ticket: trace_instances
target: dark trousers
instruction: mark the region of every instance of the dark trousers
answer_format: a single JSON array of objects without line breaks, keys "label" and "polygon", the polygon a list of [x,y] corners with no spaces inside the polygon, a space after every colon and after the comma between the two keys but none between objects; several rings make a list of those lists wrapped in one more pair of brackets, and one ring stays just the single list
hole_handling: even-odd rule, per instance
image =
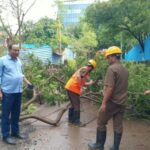
[{"label": "dark trousers", "polygon": [[69,99],[71,102],[72,108],[73,108],[78,111],[80,111],[80,95],[73,92],[67,90],[67,94],[69,98]]},{"label": "dark trousers", "polygon": [[98,115],[98,119],[97,123],[98,125],[98,129],[101,131],[106,131],[106,126],[108,121],[112,118],[113,118],[113,127],[114,131],[118,133],[122,133],[123,131],[123,119],[125,108],[125,106],[124,105],[120,105],[116,104],[111,101],[108,101],[106,107],[106,111],[104,112],[99,112]]},{"label": "dark trousers", "polygon": [[2,106],[2,134],[3,138],[5,138],[10,136],[10,127],[11,129],[11,134],[18,134],[19,132],[19,120],[21,105],[21,99],[22,93],[13,93],[9,94],[7,93],[3,93]]}]

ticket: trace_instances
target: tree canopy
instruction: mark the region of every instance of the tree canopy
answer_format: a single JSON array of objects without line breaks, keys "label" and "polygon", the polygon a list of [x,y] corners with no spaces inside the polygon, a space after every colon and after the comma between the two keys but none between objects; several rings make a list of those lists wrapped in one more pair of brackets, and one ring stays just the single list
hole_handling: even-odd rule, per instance
[{"label": "tree canopy", "polygon": [[149,0],[133,0],[135,1],[127,0],[109,0],[111,1],[101,3],[97,3],[92,5],[87,8],[85,17],[85,21],[89,23],[95,30],[96,33],[98,38],[98,42],[99,42],[98,46],[102,48],[107,47],[111,45],[119,45],[123,47],[121,48],[128,49],[132,45],[136,43],[139,43],[143,51],[144,51],[144,41],[150,34],[150,27],[149,29],[150,23],[150,4]]},{"label": "tree canopy", "polygon": [[[2,27],[3,32],[5,32],[9,40],[6,41],[10,43],[7,43],[7,45],[8,45],[14,42],[18,42],[21,47],[21,32],[22,26],[24,22],[24,20],[27,14],[36,2],[36,0],[5,0],[1,0],[0,3],[0,23]],[[10,18],[14,21],[16,25],[15,25],[16,27],[10,23]]]},{"label": "tree canopy", "polygon": [[56,34],[57,27],[56,26],[56,22],[53,20],[46,17],[41,19],[38,22],[34,23],[30,21],[29,21],[25,23],[24,22],[23,29],[23,41],[25,41],[27,43],[44,44],[49,44],[51,40],[52,37],[53,39],[54,34]]}]

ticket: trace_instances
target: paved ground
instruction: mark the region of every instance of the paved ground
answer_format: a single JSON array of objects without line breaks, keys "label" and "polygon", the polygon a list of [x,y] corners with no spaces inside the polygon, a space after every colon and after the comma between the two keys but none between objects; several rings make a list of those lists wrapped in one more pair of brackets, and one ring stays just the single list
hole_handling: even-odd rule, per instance
[{"label": "paved ground", "polygon": [[[89,122],[89,123],[86,127],[82,128],[75,127],[68,124],[67,119],[67,113],[65,113],[59,125],[60,126],[54,127],[46,124],[32,119],[24,121],[21,124],[22,130],[28,134],[28,139],[21,141],[16,141],[18,142],[16,146],[12,146],[4,144],[0,139],[0,150],[88,150],[87,144],[92,141],[95,141],[96,123],[96,119],[97,109],[93,103],[92,103],[87,102],[82,104],[82,110],[81,117],[84,122]],[[124,133],[121,145],[120,150],[150,150],[150,123],[138,120],[124,120]],[[39,116],[46,116],[46,118],[54,119],[57,115],[57,111],[59,107],[50,107],[43,105],[41,107],[40,105],[40,110],[36,114]],[[108,125],[107,139],[106,143],[105,150],[109,150],[109,148],[111,145],[113,138],[113,133],[111,125],[112,125],[112,121],[110,121]]]}]

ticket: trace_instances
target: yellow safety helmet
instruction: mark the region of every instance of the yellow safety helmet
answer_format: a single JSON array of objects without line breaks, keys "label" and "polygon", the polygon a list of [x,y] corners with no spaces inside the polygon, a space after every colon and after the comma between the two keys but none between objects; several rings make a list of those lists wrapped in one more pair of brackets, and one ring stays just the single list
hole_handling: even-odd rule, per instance
[{"label": "yellow safety helmet", "polygon": [[89,64],[93,66],[94,70],[96,68],[96,64],[97,65],[95,60],[94,59],[90,59],[88,62]]},{"label": "yellow safety helmet", "polygon": [[122,54],[122,51],[119,47],[115,46],[111,46],[113,47],[109,47],[106,51],[105,53],[105,57],[106,57],[113,54]]}]

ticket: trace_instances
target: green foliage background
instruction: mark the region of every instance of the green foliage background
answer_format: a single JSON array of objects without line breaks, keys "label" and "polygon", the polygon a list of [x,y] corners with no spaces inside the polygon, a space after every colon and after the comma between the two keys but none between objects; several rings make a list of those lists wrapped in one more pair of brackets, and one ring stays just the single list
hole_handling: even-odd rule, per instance
[{"label": "green foliage background", "polygon": [[149,29],[150,21],[150,4],[149,0],[110,0],[106,2],[98,2],[91,5],[86,9],[85,18],[84,16],[84,21],[90,24],[90,26],[94,29],[97,36],[98,42],[98,48],[105,48],[110,46],[111,45],[121,45],[123,50],[127,50],[131,48],[132,46],[136,44],[140,44],[141,47],[144,52],[144,41],[150,34],[150,27]]},{"label": "green foliage background", "polygon": [[[24,67],[24,71],[28,79],[34,84],[38,87],[42,94],[41,99],[51,105],[60,104],[67,100],[67,97],[62,83],[58,82],[53,78],[49,79],[52,75],[59,78],[65,82],[66,82],[75,71],[81,67],[87,64],[87,58],[94,56],[96,51],[100,49],[106,48],[112,45],[120,45],[124,52],[131,48],[134,45],[138,43],[142,46],[144,41],[150,34],[150,27],[149,29],[150,17],[149,0],[133,0],[135,1],[127,0],[109,0],[108,2],[98,3],[89,6],[85,12],[85,16],[81,20],[79,24],[65,28],[64,27],[62,21],[62,16],[59,16],[56,21],[45,17],[34,23],[32,21],[24,23],[22,29],[22,43],[30,43],[38,45],[46,44],[51,45],[54,51],[59,49],[59,44],[61,44],[63,50],[65,47],[70,46],[77,56],[77,59],[68,61],[67,63],[63,65],[55,66],[50,63],[44,64],[36,58],[32,56],[28,56],[28,63],[26,63]],[[127,68],[129,72],[129,83],[128,92],[129,90],[127,106],[129,108],[128,115],[135,117],[141,118],[145,118],[150,119],[150,95],[143,95],[143,93],[146,89],[150,89],[150,68],[149,64],[128,62],[122,62]],[[102,82],[99,86],[92,86],[87,89],[88,90],[96,92],[100,92],[103,88],[103,82],[106,71],[108,66],[106,61],[102,55],[101,55],[96,58],[97,64],[97,69],[91,73],[91,77],[94,81],[98,76]],[[32,97],[32,93],[28,91],[24,91],[23,102]],[[4,48],[0,46],[0,56],[4,55]],[[55,2],[58,4],[60,9],[64,9],[59,1]],[[103,97],[99,97],[98,100],[100,103]]]},{"label": "green foliage background", "polygon": [[[65,94],[64,84],[60,83],[53,79],[49,80],[49,77],[52,75],[59,78],[65,82],[66,82],[77,69],[85,65],[86,65],[87,61],[88,60],[83,57],[81,57],[76,60],[72,60],[68,61],[69,62],[64,65],[56,66],[51,65],[50,63],[46,65],[43,64],[37,59],[32,56],[30,56],[28,65],[25,66],[25,73],[27,77],[33,84],[37,85],[42,93],[42,95],[41,99],[45,102],[49,103],[51,105],[60,104],[68,100],[67,97],[66,92]],[[128,68],[129,74],[128,99],[127,106],[128,110],[127,112],[128,116],[140,118],[143,118],[150,119],[150,95],[143,95],[143,93],[146,89],[150,89],[150,68],[148,65],[140,63],[127,62],[123,62],[123,65]],[[107,68],[108,67],[107,62],[104,58],[104,56],[100,55],[100,56],[96,58],[97,64],[97,69],[91,73],[91,79],[95,80],[98,76],[102,82],[100,85],[96,86],[92,86],[87,89],[89,91],[100,92],[103,88],[103,82]],[[102,97],[101,96],[97,99],[100,103],[102,99]],[[56,73],[55,71],[49,72],[49,70],[56,68]]]}]

